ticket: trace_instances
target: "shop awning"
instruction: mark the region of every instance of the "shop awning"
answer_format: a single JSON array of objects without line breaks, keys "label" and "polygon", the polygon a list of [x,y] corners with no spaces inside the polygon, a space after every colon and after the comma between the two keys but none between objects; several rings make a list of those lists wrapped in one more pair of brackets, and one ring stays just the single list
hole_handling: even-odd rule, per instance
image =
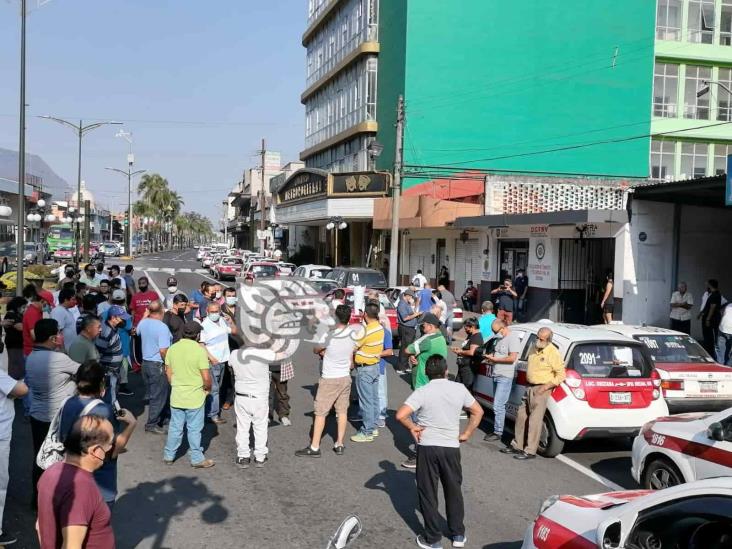
[{"label": "shop awning", "polygon": [[526,214],[500,214],[458,218],[455,222],[455,228],[498,228],[519,225],[569,225],[597,223],[612,223],[623,224],[628,222],[628,214],[626,210],[607,210],[585,209],[583,210],[568,210],[553,212],[546,212]]},{"label": "shop awning", "polygon": [[726,176],[722,175],[679,181],[649,183],[635,187],[634,198],[639,199],[698,206],[715,207],[725,207]]},{"label": "shop awning", "polygon": [[[459,216],[467,216],[478,214],[482,209],[482,205],[464,202],[433,199],[427,196],[402,196],[400,200],[399,225],[400,229],[425,228],[443,228],[454,223]],[[392,198],[381,198],[374,200],[374,208],[373,225],[374,229],[390,229],[392,224]]]}]

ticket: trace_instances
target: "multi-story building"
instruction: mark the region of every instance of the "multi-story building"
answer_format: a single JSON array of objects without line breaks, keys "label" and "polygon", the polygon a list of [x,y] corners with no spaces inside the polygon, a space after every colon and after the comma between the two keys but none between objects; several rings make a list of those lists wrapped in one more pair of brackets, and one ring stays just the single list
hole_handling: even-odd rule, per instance
[{"label": "multi-story building", "polygon": [[689,179],[726,173],[726,161],[728,154],[732,154],[732,57],[732,0],[657,0],[654,79],[652,108],[650,177],[655,180]]}]

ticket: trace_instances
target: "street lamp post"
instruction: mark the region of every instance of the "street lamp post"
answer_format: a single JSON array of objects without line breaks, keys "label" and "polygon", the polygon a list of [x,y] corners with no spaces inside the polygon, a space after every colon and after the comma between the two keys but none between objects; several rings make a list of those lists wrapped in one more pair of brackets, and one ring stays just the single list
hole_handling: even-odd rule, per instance
[{"label": "street lamp post", "polygon": [[111,167],[106,167],[105,169],[122,174],[123,176],[127,177],[128,183],[127,219],[126,232],[126,238],[127,254],[132,257],[132,237],[133,233],[132,224],[131,199],[131,181],[133,177],[145,173],[147,170],[138,170],[133,172],[132,169],[134,161],[130,154],[128,157],[128,167],[127,171]]},{"label": "street lamp post", "polygon": [[[84,125],[81,119],[78,124],[59,118],[47,115],[39,117],[44,119],[51,120],[70,128],[78,135],[78,160],[77,183],[77,208],[80,212],[83,205],[83,200],[81,188],[82,152],[82,140],[85,135],[93,130],[106,125],[122,125],[122,122],[110,121],[106,121]],[[79,260],[80,244],[80,238],[76,237],[75,257]],[[89,246],[87,241],[85,248],[85,254],[88,260]],[[85,209],[84,216],[90,214]]]},{"label": "street lamp post", "polygon": [[334,249],[335,255],[333,265],[334,267],[338,266],[339,261],[338,238],[338,234],[340,230],[345,230],[348,226],[347,222],[345,222],[343,218],[339,216],[335,216],[330,218],[328,223],[326,225],[326,230],[330,231],[334,231]]},{"label": "street lamp post", "polygon": [[24,284],[23,261],[24,240],[25,172],[25,135],[26,67],[26,20],[27,14],[26,0],[21,0],[21,36],[20,59],[20,91],[19,120],[19,162],[18,191],[17,234],[17,255],[16,262],[17,266],[16,293],[20,297]]}]

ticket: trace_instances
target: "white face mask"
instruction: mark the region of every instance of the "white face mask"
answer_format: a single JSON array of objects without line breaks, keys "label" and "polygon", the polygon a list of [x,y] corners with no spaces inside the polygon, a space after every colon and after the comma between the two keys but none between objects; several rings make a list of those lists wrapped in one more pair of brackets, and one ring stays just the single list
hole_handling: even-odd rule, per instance
[{"label": "white face mask", "polygon": [[175,293],[177,290],[177,286],[169,286],[168,289],[169,293]]},{"label": "white face mask", "polygon": [[237,300],[238,299],[234,296],[229,296],[227,297],[226,298],[226,304],[230,306],[234,306],[236,304]]},{"label": "white face mask", "polygon": [[215,323],[219,321],[220,319],[220,313],[216,312],[217,313],[212,313],[208,314],[208,318],[213,322]]},{"label": "white face mask", "polygon": [[216,292],[215,297],[217,298],[215,299],[220,299],[222,296],[222,292]]}]

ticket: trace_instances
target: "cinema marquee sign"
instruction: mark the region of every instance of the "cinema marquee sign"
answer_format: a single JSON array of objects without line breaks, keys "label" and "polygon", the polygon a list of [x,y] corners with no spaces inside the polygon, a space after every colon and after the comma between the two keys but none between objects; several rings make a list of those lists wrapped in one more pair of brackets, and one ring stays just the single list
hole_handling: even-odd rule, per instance
[{"label": "cinema marquee sign", "polygon": [[317,170],[306,169],[295,172],[287,181],[277,193],[277,204],[282,206],[328,198],[341,198],[350,197],[357,198],[386,196],[391,180],[389,173],[364,172],[331,174]]}]

